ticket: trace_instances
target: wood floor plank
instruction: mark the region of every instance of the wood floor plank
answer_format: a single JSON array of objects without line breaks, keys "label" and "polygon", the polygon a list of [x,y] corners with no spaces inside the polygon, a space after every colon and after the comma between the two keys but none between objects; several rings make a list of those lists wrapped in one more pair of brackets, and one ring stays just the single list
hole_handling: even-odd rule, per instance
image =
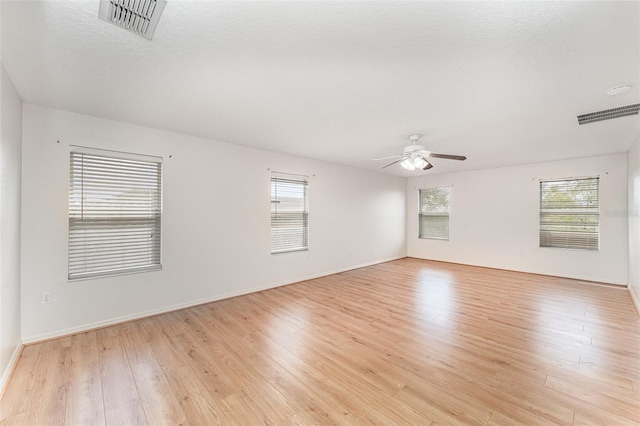
[{"label": "wood floor plank", "polygon": [[147,343],[155,356],[155,359],[165,372],[177,368],[183,367],[185,363],[184,355],[178,350],[177,342],[182,335],[167,335],[161,332],[158,338]]},{"label": "wood floor plank", "polygon": [[133,374],[145,415],[149,424],[158,425],[188,425],[189,423],[179,403],[175,394],[173,393],[162,368],[156,361],[151,361],[146,363],[136,365],[132,367]]},{"label": "wood floor plank", "polygon": [[[0,401],[0,419],[3,420],[23,415],[26,405],[34,398],[32,395],[40,390],[36,383],[36,377],[42,372],[42,360],[45,344],[38,344],[36,345],[29,345],[23,348],[19,361],[16,366],[10,385],[10,393],[8,388]],[[30,416],[27,413],[26,417]]]},{"label": "wood floor plank", "polygon": [[32,417],[30,413],[22,413],[8,417],[3,418],[0,422],[0,426],[23,426],[30,423]]},{"label": "wood floor plank", "polygon": [[581,382],[570,382],[549,375],[546,386],[559,392],[580,400],[590,405],[600,406],[606,411],[614,413],[629,420],[640,424],[640,410],[638,406],[640,402],[636,397],[632,399],[623,395],[612,397],[607,394],[595,389],[583,386]]},{"label": "wood floor plank", "polygon": [[167,379],[174,395],[176,396],[182,409],[190,423],[194,425],[222,425],[231,423],[230,418],[226,414],[220,402],[209,391],[206,385],[201,379],[199,375],[188,366],[184,366],[172,370],[166,373]]},{"label": "wood floor plank", "polygon": [[69,349],[66,345],[68,338],[45,341],[41,360],[43,365],[36,369],[37,373],[34,392],[29,399],[24,410],[25,413],[33,413],[32,421],[34,425],[56,424],[65,424],[65,409],[67,392],[67,376],[66,371],[68,367]]},{"label": "wood floor plank", "polygon": [[[107,426],[121,426],[125,425],[130,426],[139,426],[148,425],[142,404],[139,399],[134,399],[117,406],[109,408],[106,408],[105,412],[106,422]],[[69,425],[73,425],[73,423],[66,423]]]},{"label": "wood floor plank", "polygon": [[287,396],[293,407],[299,410],[297,414],[283,423],[285,424],[300,419],[313,419],[312,423],[306,424],[356,424],[360,423],[352,413],[341,409],[340,405],[331,394],[321,387],[311,386],[304,376],[291,374],[288,369],[277,362],[273,357],[256,354],[250,358],[251,364],[258,367],[267,380],[282,394]]},{"label": "wood floor plank", "polygon": [[185,359],[188,364],[198,375],[212,395],[216,398],[221,399],[237,392],[242,388],[242,383],[233,373],[226,368],[222,358],[216,356],[216,352],[222,352],[222,348],[217,348],[211,344],[203,346],[194,344],[195,340],[191,340],[188,336],[182,336],[178,341],[178,346],[185,355]]},{"label": "wood floor plank", "polygon": [[[378,372],[385,368],[378,364],[379,370],[370,363],[365,362],[363,357],[353,363],[346,357],[331,351],[330,347],[314,341],[311,346],[316,349],[312,360],[307,361],[307,364],[313,367],[313,373],[319,373],[335,384],[337,388],[343,388],[350,389],[356,396],[356,403],[360,406],[374,407],[378,418],[369,413],[367,417],[374,419],[379,422],[396,424],[406,422],[413,424],[431,423],[431,419],[418,413],[399,401],[393,404],[388,404],[389,398],[397,394],[399,388]],[[314,351],[309,347],[309,352]],[[353,353],[349,358],[353,358]]]},{"label": "wood floor plank", "polygon": [[121,341],[127,355],[128,359],[130,365],[135,365],[151,361],[156,357],[149,345],[150,338],[147,335],[143,329],[143,321],[134,321],[122,327],[120,333]]},{"label": "wood floor plank", "polygon": [[69,353],[68,375],[69,379],[66,402],[65,423],[83,425],[87,424],[96,425],[104,425],[106,421],[103,401],[102,386],[98,354],[96,332],[92,331],[75,335],[70,338]]},{"label": "wood floor plank", "polygon": [[104,403],[106,409],[113,408],[133,400],[137,400],[139,397],[127,355],[120,338],[119,333],[115,333],[109,328],[98,330],[96,334],[99,355],[98,355]]},{"label": "wood floor plank", "polygon": [[626,289],[560,278],[405,258],[97,330],[26,346],[0,403],[0,425],[146,425],[150,424],[215,425],[403,424],[580,425],[640,425],[640,320]]}]

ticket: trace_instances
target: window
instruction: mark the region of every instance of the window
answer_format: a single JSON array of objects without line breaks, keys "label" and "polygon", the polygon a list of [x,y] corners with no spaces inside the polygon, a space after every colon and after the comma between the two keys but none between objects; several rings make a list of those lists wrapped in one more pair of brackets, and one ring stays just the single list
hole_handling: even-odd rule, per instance
[{"label": "window", "polygon": [[273,172],[271,178],[271,254],[304,250],[308,250],[308,178],[304,176],[279,173]]},{"label": "window", "polygon": [[599,177],[592,178],[540,181],[540,247],[551,247],[572,249],[599,250]]},{"label": "window", "polygon": [[161,186],[162,158],[122,154],[108,151],[74,148],[70,154],[69,234],[68,276],[70,280],[161,269]]},{"label": "window", "polygon": [[437,187],[435,188],[423,189],[419,191],[420,201],[419,226],[419,238],[440,239],[449,240],[449,217],[450,187]]}]

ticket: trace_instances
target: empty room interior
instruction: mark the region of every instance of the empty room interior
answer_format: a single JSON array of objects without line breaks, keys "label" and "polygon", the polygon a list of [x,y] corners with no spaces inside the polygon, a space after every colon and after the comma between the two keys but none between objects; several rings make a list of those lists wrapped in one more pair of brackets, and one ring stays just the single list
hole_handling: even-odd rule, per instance
[{"label": "empty room interior", "polygon": [[510,424],[640,425],[640,2],[232,1],[148,0],[4,1],[0,1],[0,425],[362,425]]}]

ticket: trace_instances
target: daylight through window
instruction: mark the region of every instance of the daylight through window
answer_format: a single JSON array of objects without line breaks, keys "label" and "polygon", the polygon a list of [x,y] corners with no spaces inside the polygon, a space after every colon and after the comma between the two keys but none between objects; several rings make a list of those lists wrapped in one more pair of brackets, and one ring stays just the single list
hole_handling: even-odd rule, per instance
[{"label": "daylight through window", "polygon": [[271,254],[304,250],[308,250],[308,180],[306,176],[286,174],[273,172],[271,178]]},{"label": "daylight through window", "polygon": [[85,149],[74,149],[70,154],[69,234],[68,276],[70,280],[161,269],[161,188],[162,158],[122,154]]},{"label": "daylight through window", "polygon": [[419,225],[419,238],[440,239],[449,240],[449,216],[450,194],[450,187],[437,187],[435,188],[421,189],[419,192],[420,202]]},{"label": "daylight through window", "polygon": [[574,249],[599,250],[599,177],[592,178],[571,179],[540,181],[540,247],[550,247]]}]

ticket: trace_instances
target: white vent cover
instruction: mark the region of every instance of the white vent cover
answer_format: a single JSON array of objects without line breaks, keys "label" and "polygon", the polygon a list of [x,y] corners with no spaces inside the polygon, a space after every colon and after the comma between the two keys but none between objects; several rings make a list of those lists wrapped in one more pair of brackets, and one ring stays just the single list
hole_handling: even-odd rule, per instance
[{"label": "white vent cover", "polygon": [[638,115],[640,111],[640,103],[610,109],[579,115],[577,117],[579,125],[623,117],[628,116],[634,115]]},{"label": "white vent cover", "polygon": [[166,4],[166,0],[100,0],[99,18],[151,40],[159,20],[161,14]]}]

